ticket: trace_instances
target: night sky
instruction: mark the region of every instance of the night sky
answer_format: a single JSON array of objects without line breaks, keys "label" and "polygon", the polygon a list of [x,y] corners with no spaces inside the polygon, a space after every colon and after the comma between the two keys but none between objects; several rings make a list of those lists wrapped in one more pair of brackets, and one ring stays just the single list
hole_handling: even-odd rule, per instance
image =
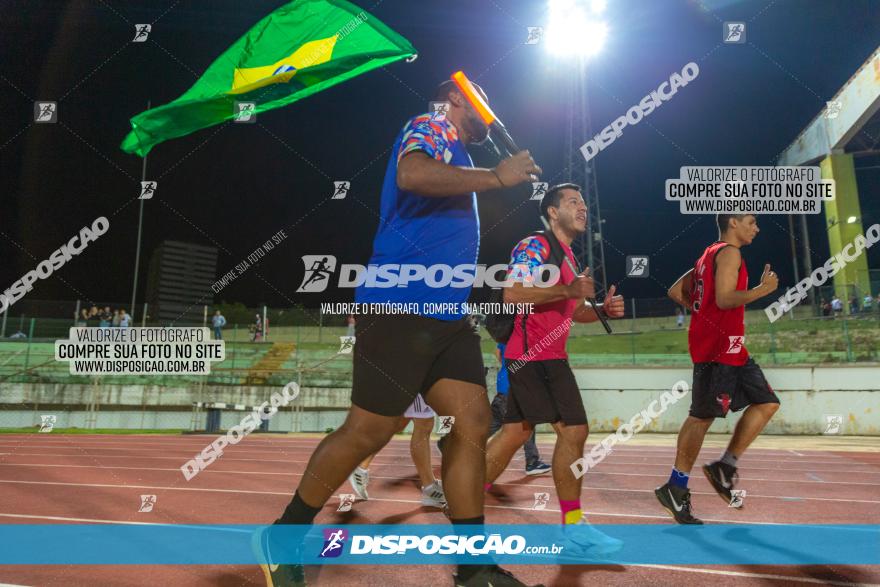
[{"label": "night sky", "polygon": [[[218,278],[281,229],[289,237],[215,299],[281,307],[352,298],[351,289],[318,297],[294,293],[303,276],[302,254],[333,254],[340,263],[367,263],[378,219],[379,192],[393,139],[407,118],[425,111],[435,85],[459,68],[484,87],[492,104],[521,146],[529,148],[550,181],[561,181],[565,162],[565,77],[573,75],[572,65],[553,59],[538,45],[524,45],[527,26],[546,25],[545,3],[516,0],[386,0],[374,3],[354,1],[412,42],[419,52],[419,60],[377,70],[282,109],[260,114],[258,124],[225,124],[161,144],[149,154],[147,178],[159,181],[157,196],[146,202],[139,300],[143,300],[149,254],[166,238],[219,247]],[[659,297],[717,235],[712,216],[685,216],[663,196],[664,182],[685,165],[770,165],[873,51],[880,40],[880,3],[876,0],[721,1],[609,0],[606,16],[612,30],[603,52],[589,63],[590,112],[596,133],[690,61],[698,62],[701,75],[596,157],[609,281],[623,280],[625,254],[651,254],[653,279],[625,279],[625,296]],[[284,0],[155,0],[150,2],[5,0],[0,28],[0,104],[0,292],[100,215],[110,218],[110,231],[27,295],[27,299],[126,301],[131,297],[142,159],[118,150],[132,115],[180,96],[221,52]],[[519,237],[539,227],[536,208],[523,187],[479,196],[482,237],[480,263],[501,263]],[[759,216],[761,235],[744,253],[756,285],[762,264],[769,261],[780,275],[780,290],[793,284],[786,216]],[[864,227],[880,221],[880,168],[858,170]],[[814,265],[828,258],[823,215],[809,217]],[[34,125],[33,100],[59,101],[59,124]],[[722,21],[747,21],[747,44],[721,45]],[[352,191],[346,200],[330,201],[333,180],[352,180]],[[494,166],[493,156],[484,147],[470,147],[476,165]],[[135,23],[153,23],[147,43],[132,43]],[[878,157],[857,158],[857,168],[878,166]],[[880,250],[871,250],[868,265],[880,267]]]}]

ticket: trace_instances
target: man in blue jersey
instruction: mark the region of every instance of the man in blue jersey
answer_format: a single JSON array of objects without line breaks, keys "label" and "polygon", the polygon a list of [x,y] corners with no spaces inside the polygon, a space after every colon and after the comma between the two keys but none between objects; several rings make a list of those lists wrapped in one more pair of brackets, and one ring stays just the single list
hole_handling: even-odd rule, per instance
[{"label": "man in blue jersey", "polygon": [[[421,279],[411,280],[403,287],[379,287],[369,281],[357,289],[355,301],[362,304],[401,304],[422,309],[427,305],[439,306],[403,315],[371,313],[357,318],[353,374],[352,405],[343,426],[323,439],[312,455],[294,497],[276,524],[311,524],[322,507],[364,458],[382,448],[397,430],[399,418],[419,393],[437,414],[456,418],[444,447],[441,471],[450,517],[458,533],[482,533],[486,443],[490,417],[479,336],[471,320],[462,311],[472,288],[443,281],[444,267],[470,266],[474,275],[479,245],[479,227],[476,193],[532,182],[541,171],[526,150],[503,160],[493,169],[474,168],[464,145],[483,142],[490,131],[451,80],[439,85],[433,100],[450,104],[444,116],[429,113],[414,117],[403,126],[393,146],[381,194],[380,220],[369,265],[399,268],[404,265],[423,267]],[[459,565],[454,584],[464,587],[517,587],[524,584],[496,565]],[[272,564],[269,537],[261,547],[269,555],[263,569],[269,585],[303,585],[302,566]]]}]

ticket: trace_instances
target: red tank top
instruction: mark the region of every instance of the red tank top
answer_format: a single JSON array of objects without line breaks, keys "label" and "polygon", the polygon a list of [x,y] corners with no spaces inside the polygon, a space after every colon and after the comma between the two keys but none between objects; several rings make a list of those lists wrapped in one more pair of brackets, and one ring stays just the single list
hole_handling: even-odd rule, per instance
[{"label": "red tank top", "polygon": [[[704,253],[695,263],[690,295],[693,305],[693,313],[689,328],[688,338],[690,354],[694,363],[714,362],[737,366],[745,364],[749,356],[745,346],[744,306],[723,310],[716,305],[715,290],[715,255],[726,246],[732,246],[725,242],[716,242],[705,249]],[[744,258],[740,264],[736,290],[743,291],[748,288],[748,275]]]}]

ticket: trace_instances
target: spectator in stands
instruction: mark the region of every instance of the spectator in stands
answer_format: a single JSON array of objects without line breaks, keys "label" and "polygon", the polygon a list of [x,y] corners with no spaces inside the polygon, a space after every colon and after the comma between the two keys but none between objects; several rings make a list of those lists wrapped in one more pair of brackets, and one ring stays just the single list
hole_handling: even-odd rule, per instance
[{"label": "spectator in stands", "polygon": [[347,321],[347,332],[346,336],[351,337],[355,336],[355,332],[356,320],[353,314],[349,314]]},{"label": "spectator in stands", "polygon": [[127,328],[131,327],[132,318],[127,313],[125,309],[120,309],[120,321],[119,326],[122,328]]},{"label": "spectator in stands", "polygon": [[225,317],[221,314],[220,310],[216,310],[214,315],[212,319],[212,324],[214,332],[214,336],[215,340],[222,340],[222,328],[226,325],[226,321]]},{"label": "spectator in stands", "polygon": [[252,342],[260,342],[262,337],[263,327],[261,318],[260,314],[255,314],[255,322],[252,326],[253,337]]},{"label": "spectator in stands", "polygon": [[81,312],[82,318],[86,326],[91,326],[90,322],[94,320],[98,319],[98,310],[96,306],[92,305],[90,309],[83,308]]},{"label": "spectator in stands", "polygon": [[850,314],[855,315],[860,312],[860,308],[858,298],[855,293],[850,301]]},{"label": "spectator in stands", "polygon": [[112,321],[111,323],[112,327],[118,327],[120,326],[121,316],[120,310],[115,310],[113,316]]},{"label": "spectator in stands", "polygon": [[872,310],[873,302],[873,297],[868,293],[864,296],[863,303],[863,310],[865,314],[870,314]]},{"label": "spectator in stands", "polygon": [[681,307],[677,305],[676,310],[676,324],[677,328],[682,328],[684,325],[684,317],[685,319],[684,313]]},{"label": "spectator in stands", "polygon": [[832,311],[831,303],[823,297],[821,301],[821,309],[823,317],[828,317],[831,315]]},{"label": "spectator in stands", "polygon": [[109,306],[107,306],[100,312],[99,317],[100,321],[99,323],[100,327],[105,328],[110,327],[113,316]]},{"label": "spectator in stands", "polygon": [[841,314],[843,309],[843,305],[842,302],[836,294],[835,294],[831,301],[831,305],[835,318]]}]

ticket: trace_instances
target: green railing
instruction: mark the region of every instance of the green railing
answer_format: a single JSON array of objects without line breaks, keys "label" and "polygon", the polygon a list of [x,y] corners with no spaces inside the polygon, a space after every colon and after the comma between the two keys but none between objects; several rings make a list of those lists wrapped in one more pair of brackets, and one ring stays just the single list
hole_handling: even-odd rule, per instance
[{"label": "green railing", "polygon": [[[351,354],[340,354],[340,337],[346,334],[345,326],[281,326],[270,329],[269,341],[253,342],[247,328],[233,324],[224,329],[223,336],[226,343],[226,360],[213,364],[210,376],[101,375],[103,383],[166,385],[178,385],[198,382],[225,385],[282,385],[294,379],[306,385],[328,387],[348,387],[351,381]],[[761,312],[748,312],[745,345],[757,361],[765,365],[844,363],[880,361],[880,313],[824,319],[784,317],[771,324]],[[679,329],[673,317],[612,320],[613,334],[607,335],[598,324],[574,325],[567,346],[572,366],[657,365],[687,366],[691,363],[687,349],[687,323]],[[0,339],[0,384],[6,382],[91,383],[95,377],[70,375],[68,362],[54,360],[54,340],[67,338],[71,320],[25,318],[19,339]],[[487,366],[494,366],[494,343],[482,328],[484,360]],[[275,343],[287,344],[281,357],[269,362],[271,368],[262,362]]]}]

